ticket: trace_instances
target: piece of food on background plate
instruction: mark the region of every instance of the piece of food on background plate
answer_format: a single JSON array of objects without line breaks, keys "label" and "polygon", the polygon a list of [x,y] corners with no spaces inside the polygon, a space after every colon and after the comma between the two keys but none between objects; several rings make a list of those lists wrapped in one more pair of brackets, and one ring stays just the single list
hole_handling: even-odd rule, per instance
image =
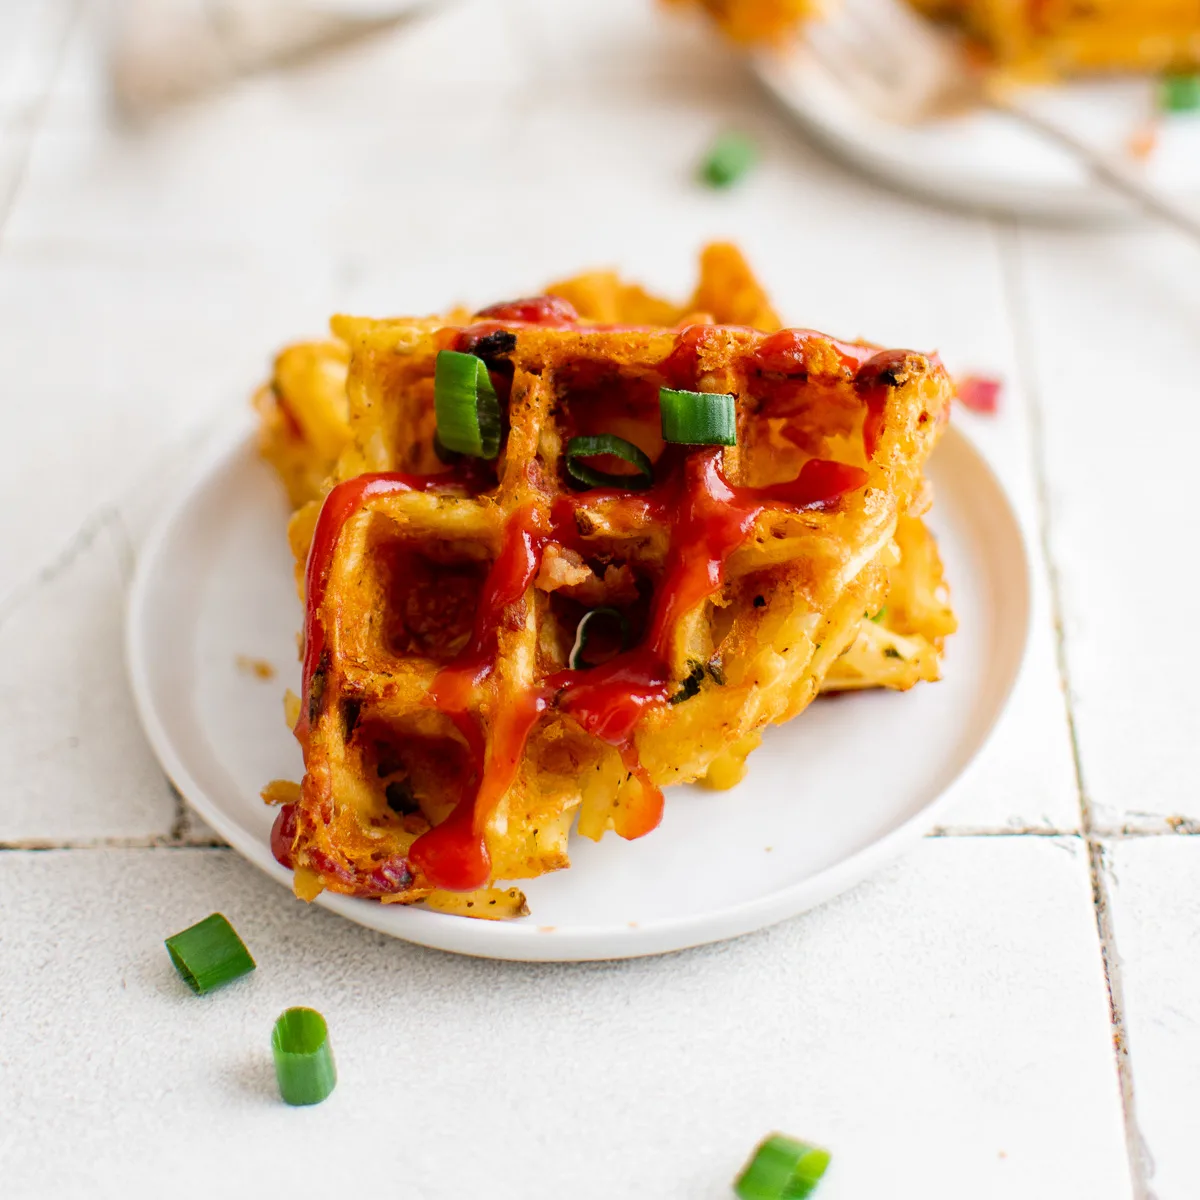
[{"label": "piece of food on background plate", "polygon": [[783,45],[792,37],[803,20],[820,15],[824,5],[835,0],[663,0],[668,6],[701,8],[714,21],[723,34],[735,42],[746,45],[770,44]]},{"label": "piece of food on background plate", "polygon": [[[660,822],[665,784],[695,780],[731,787],[766,725],[795,717],[823,689],[904,688],[939,677],[943,640],[954,628],[935,543],[920,519],[931,498],[922,471],[948,416],[953,387],[937,357],[833,340],[810,330],[785,330],[736,249],[717,244],[703,253],[700,284],[688,305],[674,306],[604,271],[561,282],[546,296],[428,319],[333,319],[336,342],[294,347],[279,358],[274,384],[259,394],[263,448],[299,505],[288,530],[306,605],[301,697],[292,714],[307,766],[303,784],[272,783],[263,797],[281,805],[271,844],[306,899],[325,889],[488,918],[527,912],[520,890],[496,885],[568,866],[567,832],[640,838]],[[332,428],[340,420],[341,448],[307,433]],[[348,361],[344,397],[329,382]]]},{"label": "piece of food on background plate", "polygon": [[[1192,0],[1045,0],[907,0],[911,7],[933,18],[947,21],[964,31],[996,67],[1017,77],[1042,78],[1108,71],[1152,72],[1190,70],[1200,65],[1200,4]],[[837,0],[670,0],[667,2],[702,7],[729,38],[743,44],[784,43],[805,19],[837,6]]]}]

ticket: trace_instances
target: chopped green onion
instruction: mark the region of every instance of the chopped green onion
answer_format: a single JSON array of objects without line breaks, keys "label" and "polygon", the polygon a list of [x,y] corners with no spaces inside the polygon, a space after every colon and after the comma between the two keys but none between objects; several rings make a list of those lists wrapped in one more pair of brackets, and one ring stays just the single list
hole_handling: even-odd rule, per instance
[{"label": "chopped green onion", "polygon": [[434,383],[437,438],[443,449],[486,459],[495,458],[499,451],[501,424],[499,403],[485,364],[477,356],[443,349],[436,358]]},{"label": "chopped green onion", "polygon": [[1160,89],[1160,106],[1164,111],[1178,113],[1200,110],[1200,74],[1168,74],[1162,79]]},{"label": "chopped green onion", "polygon": [[689,674],[681,682],[681,689],[669,697],[668,702],[673,705],[686,701],[698,694],[705,674],[705,665],[695,660],[689,660]]},{"label": "chopped green onion", "polygon": [[629,624],[624,614],[612,607],[597,607],[584,614],[577,625],[574,644],[568,659],[568,664],[571,669],[585,669],[593,665],[584,660],[583,655],[588,643],[590,626],[597,617],[607,617],[615,620],[620,624],[622,649],[626,648],[629,634]]},{"label": "chopped green onion", "polygon": [[827,1151],[777,1133],[769,1136],[760,1143],[750,1161],[733,1185],[740,1200],[803,1200],[811,1194],[823,1176],[831,1157]]},{"label": "chopped green onion", "polygon": [[253,971],[256,964],[240,937],[222,914],[214,913],[198,923],[166,939],[164,944],[179,975],[196,994],[205,994]]},{"label": "chopped green onion", "polygon": [[336,1068],[328,1038],[328,1029],[324,1017],[313,1008],[293,1007],[284,1011],[275,1023],[272,1035],[272,1048],[280,1094],[287,1104],[297,1106],[321,1103],[333,1091],[337,1081]]},{"label": "chopped green onion", "polygon": [[[565,454],[567,471],[575,481],[587,487],[611,487],[641,490],[653,484],[653,466],[650,459],[639,447],[624,439],[610,434],[572,437],[567,444]],[[581,460],[607,454],[616,456],[638,469],[636,474],[619,474],[604,472],[591,467]]]},{"label": "chopped green onion", "polygon": [[458,461],[464,456],[445,447],[436,431],[433,440],[433,451],[439,462],[450,466]]},{"label": "chopped green onion", "polygon": [[754,143],[744,134],[731,131],[723,134],[714,142],[701,165],[699,174],[701,181],[714,188],[726,188],[735,184],[754,166],[758,156]]},{"label": "chopped green onion", "polygon": [[874,623],[878,623],[882,622],[887,612],[887,608],[886,605],[879,609],[877,613],[869,618]]},{"label": "chopped green onion", "polygon": [[695,445],[736,445],[736,421],[735,402],[733,394],[694,392],[660,388],[659,394],[662,434],[667,443]]}]

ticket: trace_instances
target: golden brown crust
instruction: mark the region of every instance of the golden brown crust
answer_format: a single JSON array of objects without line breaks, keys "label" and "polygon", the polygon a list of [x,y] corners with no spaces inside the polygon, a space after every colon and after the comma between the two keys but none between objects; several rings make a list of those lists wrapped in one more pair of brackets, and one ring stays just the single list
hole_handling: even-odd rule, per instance
[{"label": "golden brown crust", "polygon": [[[694,779],[731,787],[765,726],[800,713],[822,687],[906,686],[939,676],[941,643],[952,626],[935,545],[916,515],[929,505],[922,470],[948,415],[952,386],[937,358],[832,340],[810,331],[764,332],[748,327],[751,319],[774,330],[779,321],[737,250],[720,245],[707,250],[696,297],[668,313],[676,320],[698,301],[736,324],[602,328],[622,321],[531,325],[501,320],[336,318],[333,326],[349,356],[345,416],[349,433],[332,474],[293,517],[288,536],[302,573],[324,494],[367,473],[439,474],[454,484],[371,498],[341,526],[319,615],[327,637],[318,680],[301,712],[307,769],[298,803],[278,784],[268,798],[291,805],[278,850],[296,869],[296,892],[308,898],[323,889],[411,903],[434,895],[441,909],[474,916],[520,915],[524,899],[472,891],[488,912],[449,898],[409,862],[413,845],[480,784],[480,763],[459,722],[429,702],[434,681],[471,638],[476,599],[517,514],[536,513],[549,535],[521,600],[505,609],[496,634],[494,671],[471,689],[470,710],[492,755],[505,719],[534,693],[545,698],[511,782],[486,819],[491,884],[567,867],[570,824],[592,839],[613,828],[628,835],[654,786]],[[665,385],[731,392],[737,397],[738,445],[724,450],[721,470],[732,487],[759,490],[793,481],[813,458],[863,471],[866,485],[808,511],[767,503],[723,561],[720,586],[675,617],[665,657],[677,703],[649,705],[626,751],[588,732],[544,685],[566,666],[579,616],[593,606],[616,606],[640,637],[682,535],[669,508],[656,510],[644,494],[571,491],[563,466],[565,441],[578,433],[615,432],[642,447],[663,474],[696,457],[666,450],[659,429],[658,388]],[[433,374],[437,353],[449,347],[485,355],[506,402],[509,431],[498,462],[454,476],[434,453]],[[560,287],[596,321],[665,303],[601,274]],[[628,770],[628,751],[635,752],[645,777]]]},{"label": "golden brown crust", "polygon": [[[455,722],[427,706],[434,679],[462,648],[471,630],[472,605],[513,514],[530,503],[549,514],[568,487],[562,464],[564,442],[620,393],[627,432],[658,424],[657,388],[668,383],[688,330],[523,327],[513,334],[509,437],[492,481],[472,495],[402,494],[375,501],[346,525],[333,566],[327,605],[329,660],[323,672],[323,695],[307,745],[304,799],[293,857],[325,887],[359,894],[392,884],[379,868],[403,860],[420,834],[446,818],[455,800],[479,782]],[[729,390],[739,397],[739,446],[725,452],[724,472],[734,486],[762,487],[792,477],[814,456],[865,469],[868,486],[828,511],[763,510],[743,545],[729,556],[721,589],[677,620],[668,665],[680,688],[700,669],[704,678],[687,702],[648,708],[635,734],[638,757],[656,786],[699,778],[732,747],[803,709],[886,595],[888,556],[900,517],[921,489],[921,466],[936,440],[952,392],[944,369],[922,355],[873,356],[870,348],[853,348],[866,367],[847,361],[847,349],[816,334],[797,334],[804,365],[792,376],[762,367],[766,335],[741,327],[711,326],[696,347],[695,372],[705,390]],[[574,565],[561,545],[543,565],[514,625],[498,632],[498,667],[471,700],[489,740],[503,711],[567,664],[575,602],[557,595],[587,583],[594,599],[617,604],[631,574],[654,589],[670,553],[669,530],[644,516],[638,496],[583,493],[576,503]],[[494,879],[522,878],[567,865],[567,831],[578,810],[581,831],[593,837],[620,823],[620,806],[644,801],[616,751],[552,706],[530,735],[518,773],[486,828]],[[459,328],[438,329],[390,321],[361,326],[355,336],[349,382],[355,457],[343,457],[337,473],[412,471],[433,466],[432,374],[437,351],[476,335]],[[863,450],[864,389],[878,393],[882,431],[870,457]],[[419,899],[430,891],[415,873],[391,898]],[[413,811],[397,813],[388,792],[403,787]],[[776,434],[790,430],[796,441],[781,448]]]}]

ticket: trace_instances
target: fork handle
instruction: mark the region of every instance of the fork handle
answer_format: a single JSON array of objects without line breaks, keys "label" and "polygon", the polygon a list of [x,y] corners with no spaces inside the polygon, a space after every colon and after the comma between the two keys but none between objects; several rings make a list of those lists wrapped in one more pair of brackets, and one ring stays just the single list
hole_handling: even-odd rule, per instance
[{"label": "fork handle", "polygon": [[1171,224],[1200,243],[1200,211],[1185,205],[1152,184],[1129,162],[1123,158],[1100,150],[1077,137],[1069,130],[1025,106],[1017,98],[992,98],[992,107],[1018,120],[1068,151],[1086,165],[1096,179],[1135,202],[1152,215]]}]

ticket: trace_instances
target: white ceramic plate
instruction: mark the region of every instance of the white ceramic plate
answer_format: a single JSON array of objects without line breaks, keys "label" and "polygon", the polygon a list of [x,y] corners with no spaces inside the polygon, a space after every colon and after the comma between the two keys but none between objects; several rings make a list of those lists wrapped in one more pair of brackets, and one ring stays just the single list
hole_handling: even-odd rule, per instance
[{"label": "white ceramic plate", "polygon": [[[995,476],[961,433],[949,430],[928,472],[938,494],[934,519],[962,627],[949,644],[944,681],[902,694],[863,694],[819,700],[795,723],[769,731],[742,785],[725,793],[688,785],[670,789],[661,828],[639,841],[573,839],[571,870],[524,883],[533,915],[511,923],[474,921],[424,910],[324,894],[318,902],[362,924],[425,945],[474,955],[523,960],[582,960],[658,954],[746,933],[812,907],[865,878],[938,821],[947,789],[980,749],[1010,694],[1022,660],[1028,625],[1027,560],[1020,530]],[[133,690],[147,733],[166,771],[198,812],[245,857],[287,886],[291,876],[274,861],[267,843],[274,813],[259,800],[259,789],[272,778],[300,778],[302,758],[283,717],[282,691],[297,686],[296,634],[301,618],[284,531],[287,509],[280,487],[244,428],[211,458],[158,525],[141,554],[128,612],[128,657]],[[266,683],[236,664],[239,655],[268,660],[279,671]]]},{"label": "white ceramic plate", "polygon": [[[1061,219],[1129,217],[1138,215],[1128,202],[1098,185],[1071,155],[1001,114],[984,110],[956,118],[915,126],[892,124],[860,104],[802,46],[787,54],[761,54],[753,58],[754,71],[770,93],[817,138],[842,157],[881,180],[949,205]],[[1030,92],[1032,104],[1108,152],[1124,152],[1132,136],[1155,116],[1154,81],[1135,79],[1067,83]],[[1146,165],[1147,177],[1164,189],[1200,204],[1200,114],[1179,114],[1161,121],[1158,145]]]}]

